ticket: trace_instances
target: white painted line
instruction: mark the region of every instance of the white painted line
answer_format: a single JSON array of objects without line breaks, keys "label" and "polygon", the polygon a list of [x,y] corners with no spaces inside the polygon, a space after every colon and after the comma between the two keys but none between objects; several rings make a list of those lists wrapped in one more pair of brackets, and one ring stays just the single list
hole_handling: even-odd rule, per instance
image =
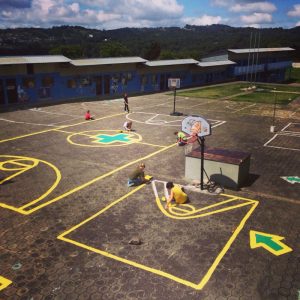
[{"label": "white painted line", "polygon": [[[137,123],[150,125],[167,126],[181,126],[181,123],[185,116],[178,116],[178,119],[175,120],[163,120],[163,116],[165,116],[169,119],[171,118],[170,115],[164,114],[159,114],[148,112],[135,112],[131,113],[128,113],[126,116],[127,119]],[[130,116],[135,114],[139,114],[154,115],[145,121],[142,121],[136,120]],[[218,126],[222,125],[227,122],[225,121],[209,119],[207,120],[211,122],[211,123],[216,122],[216,124],[212,124],[212,128],[214,128]],[[161,116],[162,116],[161,120],[155,120],[153,119],[159,117]],[[170,124],[175,122],[179,123],[180,121],[180,124]]]},{"label": "white painted line", "polygon": [[266,142],[263,146],[268,147],[280,149],[282,149],[296,151],[300,151],[300,148],[289,148],[285,147],[275,146],[267,145],[271,143],[276,137],[280,136],[284,136],[295,137],[300,138],[300,133],[299,135],[295,134],[289,134],[291,133],[285,134],[281,134],[282,133],[278,134],[275,134],[270,140]]},{"label": "white painted line", "polygon": [[33,125],[42,126],[53,127],[57,127],[51,124],[47,124],[33,123],[28,122],[16,121],[6,119],[0,118],[0,121],[3,121],[11,123],[22,124]]},{"label": "white painted line", "polygon": [[245,107],[238,109],[234,111],[231,112],[234,113],[235,113],[243,110],[251,107],[256,106],[256,104],[253,104],[249,105]]},{"label": "white painted line", "polygon": [[285,127],[280,130],[283,131],[293,123],[288,123]]},{"label": "white painted line", "polygon": [[300,151],[300,149],[293,148],[289,148],[276,146],[268,146],[270,145],[266,146],[267,147],[275,148],[280,149],[289,150],[296,151]]},{"label": "white painted line", "polygon": [[77,119],[77,120],[80,119],[84,119],[84,117],[80,116],[82,117],[76,117],[71,119],[65,120],[59,122],[51,123],[53,125],[59,124],[70,121]]},{"label": "white painted line", "polygon": [[[81,117],[78,115],[72,115],[68,114],[60,113],[51,112],[40,109],[36,110],[38,109],[28,109],[31,111],[43,113],[48,114],[57,115],[66,116],[77,117]],[[82,117],[84,117],[83,115]]]},{"label": "white painted line", "polygon": [[276,138],[278,134],[275,134],[271,139],[266,142],[263,146],[267,146],[270,142]]}]

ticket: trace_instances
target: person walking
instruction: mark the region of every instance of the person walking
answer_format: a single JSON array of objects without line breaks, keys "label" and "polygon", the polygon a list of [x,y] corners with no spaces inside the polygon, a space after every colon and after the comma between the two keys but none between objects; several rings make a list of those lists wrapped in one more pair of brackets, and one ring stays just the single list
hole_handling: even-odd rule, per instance
[{"label": "person walking", "polygon": [[127,111],[129,114],[129,108],[128,97],[127,93],[125,93],[123,99],[124,97],[124,111]]}]

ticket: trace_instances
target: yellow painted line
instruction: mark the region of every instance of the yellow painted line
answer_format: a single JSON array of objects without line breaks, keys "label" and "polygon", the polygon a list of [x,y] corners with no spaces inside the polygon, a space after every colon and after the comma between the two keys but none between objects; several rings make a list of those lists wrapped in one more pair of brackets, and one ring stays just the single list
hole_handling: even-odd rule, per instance
[{"label": "yellow painted line", "polygon": [[[49,129],[37,132],[32,133],[19,136],[2,140],[0,140],[0,143],[2,143],[27,137],[36,135],[48,132],[54,131],[58,129],[62,129],[80,125],[89,123],[92,121],[84,121],[79,123],[68,125],[60,126],[59,128]],[[118,113],[120,114],[116,114],[103,117],[93,120],[93,122],[100,120],[106,119],[107,118],[111,118],[117,116],[123,115],[126,113]]]},{"label": "yellow painted line", "polygon": [[[24,160],[28,160],[27,158],[25,157],[18,156],[4,155],[0,155],[0,159],[1,157],[12,158],[16,158],[18,159],[16,160],[12,159],[5,161],[0,164],[0,170],[9,171],[19,171],[7,177],[0,181],[0,185],[7,181],[11,180],[12,178],[16,177],[25,172],[37,166],[38,164],[38,160],[30,159],[29,160],[30,161],[34,163],[31,165],[22,164],[17,162],[17,160]],[[13,165],[13,164],[24,167],[21,169],[19,168],[9,169],[2,167],[6,164],[10,164]]]},{"label": "yellow painted line", "polygon": [[124,263],[158,275],[162,276],[193,288],[197,288],[197,285],[193,283],[170,274],[141,264],[135,262],[130,260],[125,259],[107,252],[87,245],[65,237],[66,235],[80,227],[98,216],[113,206],[126,198],[140,189],[146,185],[144,184],[139,186],[130,192],[116,200],[107,206],[103,209],[87,219],[61,234],[57,238],[60,240],[64,241],[96,253],[100,254],[104,256]]},{"label": "yellow painted line", "polygon": [[31,209],[26,211],[23,209],[41,200],[38,199],[27,204],[20,208],[23,212],[21,213],[26,214],[30,214],[35,211],[40,209],[48,205],[58,201],[65,197],[70,195],[92,184],[113,174],[127,167],[149,158],[169,149],[177,145],[177,143],[174,143],[162,149],[160,149],[152,153],[138,159],[130,162],[115,169],[102,175],[95,178],[73,189],[72,189],[65,193],[57,197]]},{"label": "yellow painted line", "polygon": [[239,208],[245,206],[254,204],[250,201],[248,201],[248,202],[236,205],[223,208],[218,210],[214,210],[206,213],[198,214],[197,213],[204,210],[207,210],[207,207],[202,208],[193,212],[188,215],[187,214],[183,215],[179,215],[178,213],[171,211],[175,208],[169,208],[170,212],[164,208],[158,198],[156,200],[158,206],[164,215],[170,218],[175,219],[181,219],[179,220],[186,219],[193,219],[197,218],[204,217],[215,214],[219,213],[223,213],[223,212]]},{"label": "yellow painted line", "polygon": [[69,134],[73,134],[74,132],[62,130],[57,128],[57,129],[52,130],[55,131]]},{"label": "yellow painted line", "polygon": [[24,215],[27,214],[23,212],[25,211],[18,209],[20,208],[13,207],[15,206],[8,205],[4,203],[0,203],[0,207],[14,211]]},{"label": "yellow painted line", "polygon": [[256,208],[259,203],[259,202],[255,200],[251,200],[254,202],[252,207],[245,216],[240,223],[228,241],[211,266],[206,274],[197,286],[197,289],[201,290],[209,280],[213,273],[217,267],[221,260],[227,252],[234,241],[240,232],[243,228],[246,222]]},{"label": "yellow painted line", "polygon": [[90,217],[80,223],[68,230],[58,236],[57,238],[60,239],[71,232],[77,229],[86,223],[97,217],[97,216],[101,214],[116,204],[120,202],[124,199],[133,194],[145,186],[145,184],[142,184],[121,197],[108,205],[104,208]]},{"label": "yellow painted line", "polygon": [[[173,214],[182,215],[180,216],[185,215],[194,214],[196,211],[195,207],[191,205],[184,205],[183,207],[182,203],[180,206],[171,206],[172,208],[172,212]],[[177,213],[176,210],[180,212]],[[187,209],[188,208],[190,209]]]},{"label": "yellow painted line", "polygon": [[[186,219],[196,218],[202,216],[206,216],[210,214],[218,213],[247,205],[252,204],[252,200],[246,199],[240,199],[247,202],[245,203],[244,203],[224,208],[203,214],[199,214],[195,216],[186,217]],[[241,200],[237,197],[233,197],[233,198],[223,201],[197,209],[185,214],[186,215],[195,215],[196,213],[220,206],[224,204],[238,200]],[[169,211],[165,210],[162,205],[158,197],[156,200],[158,206],[162,212],[162,213],[171,218],[177,219],[175,218],[178,218],[174,216],[169,213]],[[181,209],[177,206],[175,206],[170,209],[170,210],[174,215],[178,215],[182,216],[182,214],[176,213],[176,212],[172,210],[177,210]],[[185,204],[183,204],[179,206],[185,206]],[[182,218],[183,217],[179,218],[182,219]]]},{"label": "yellow painted line", "polygon": [[[155,274],[172,280],[197,290],[201,290],[209,280],[213,273],[217,267],[221,260],[227,252],[234,241],[257,206],[259,202],[255,200],[243,198],[245,200],[249,203],[243,203],[243,205],[252,205],[251,209],[248,211],[236,229],[223,248],[217,256],[212,264],[199,283],[197,284],[173,275],[169,273],[153,268],[147,266],[115,255],[110,253],[87,245],[65,237],[67,235],[80,227],[98,216],[113,206],[139,190],[146,185],[143,185],[136,188],[130,192],[124,195],[107,206],[92,216],[59,235],[57,238],[61,240],[72,244],[90,251],[100,254],[104,256],[115,260],[138,268]],[[158,197],[156,201],[160,202]],[[232,197],[236,199],[239,197]]]},{"label": "yellow painted line", "polygon": [[[13,158],[15,158],[24,160],[33,161],[34,162],[34,166],[37,166],[40,162],[43,163],[48,166],[55,172],[56,176],[56,178],[54,182],[50,188],[43,194],[38,198],[23,206],[19,208],[16,208],[10,205],[7,205],[3,203],[0,203],[1,207],[13,210],[23,214],[28,214],[28,212],[23,210],[27,207],[40,201],[50,194],[57,186],[59,183],[61,179],[61,174],[59,170],[55,166],[50,163],[46,161],[33,158],[19,156],[5,155],[0,155],[0,157]],[[26,171],[21,170],[21,171],[6,178],[3,180],[6,181]],[[33,167],[31,167],[27,169],[31,169]],[[3,182],[2,180],[1,183]]]},{"label": "yellow painted line", "polygon": [[0,291],[2,290],[11,284],[12,282],[11,280],[7,279],[2,276],[0,276]]},{"label": "yellow painted line", "polygon": [[197,285],[191,282],[178,277],[160,270],[149,267],[123,258],[104,251],[100,250],[96,248],[92,247],[86,245],[70,239],[63,237],[59,238],[59,239],[72,244],[96,253],[100,254],[104,256],[115,260],[132,266],[161,276],[185,285],[195,289],[197,289]]},{"label": "yellow painted line", "polygon": [[142,142],[137,142],[140,144],[142,144],[156,147],[166,147],[166,146],[154,144]]}]

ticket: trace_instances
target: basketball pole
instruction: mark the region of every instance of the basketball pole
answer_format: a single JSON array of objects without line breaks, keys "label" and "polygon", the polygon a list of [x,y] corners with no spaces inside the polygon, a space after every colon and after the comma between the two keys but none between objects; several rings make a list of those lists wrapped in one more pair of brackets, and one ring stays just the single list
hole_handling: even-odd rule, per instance
[{"label": "basketball pole", "polygon": [[175,110],[176,96],[176,86],[174,89],[174,95],[173,108],[173,113],[175,116]]},{"label": "basketball pole", "polygon": [[201,155],[201,161],[200,178],[200,184],[201,190],[204,190],[204,184],[203,180],[204,170],[204,147],[205,139],[202,135],[199,139],[199,137],[197,137],[199,145],[200,143]]}]

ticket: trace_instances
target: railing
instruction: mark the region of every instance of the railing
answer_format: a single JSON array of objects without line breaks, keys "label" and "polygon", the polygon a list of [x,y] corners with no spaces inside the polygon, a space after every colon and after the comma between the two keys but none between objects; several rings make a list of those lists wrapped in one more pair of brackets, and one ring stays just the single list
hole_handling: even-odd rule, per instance
[{"label": "railing", "polygon": [[292,61],[280,61],[282,62],[269,63],[267,64],[266,69],[269,70],[274,70],[279,69],[288,68],[292,66]]},{"label": "railing", "polygon": [[234,75],[236,76],[243,75],[248,73],[261,72],[265,71],[265,64],[261,64],[259,65],[253,65],[238,67],[234,67]]}]

